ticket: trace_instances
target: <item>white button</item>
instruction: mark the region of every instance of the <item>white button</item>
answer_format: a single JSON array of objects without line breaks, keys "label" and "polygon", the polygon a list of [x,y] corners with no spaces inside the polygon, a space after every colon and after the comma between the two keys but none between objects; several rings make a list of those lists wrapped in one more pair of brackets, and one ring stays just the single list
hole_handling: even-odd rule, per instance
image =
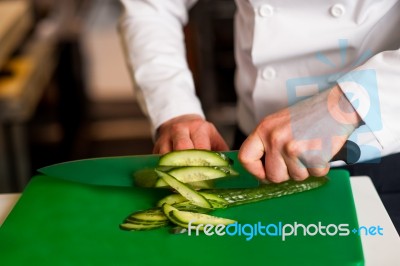
[{"label": "white button", "polygon": [[337,18],[342,16],[344,15],[346,10],[345,11],[345,7],[341,4],[336,4],[331,7],[330,12],[332,16]]},{"label": "white button", "polygon": [[262,77],[267,80],[271,80],[275,78],[276,76],[276,72],[274,68],[270,67],[266,67],[262,72]]},{"label": "white button", "polygon": [[274,12],[274,8],[272,6],[268,5],[263,5],[261,6],[260,6],[258,11],[260,16],[263,17],[265,17],[272,16]]}]

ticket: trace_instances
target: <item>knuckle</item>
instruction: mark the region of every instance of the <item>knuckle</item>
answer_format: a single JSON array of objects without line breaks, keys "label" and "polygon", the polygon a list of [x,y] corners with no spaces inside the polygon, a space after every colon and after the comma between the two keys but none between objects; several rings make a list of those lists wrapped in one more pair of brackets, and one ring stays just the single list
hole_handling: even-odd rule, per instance
[{"label": "knuckle", "polygon": [[280,138],[279,134],[275,131],[272,131],[269,135],[269,142],[273,145],[275,145],[279,143],[280,142]]},{"label": "knuckle", "polygon": [[300,154],[299,145],[294,141],[289,141],[285,146],[285,153],[291,158],[296,157]]},{"label": "knuckle", "polygon": [[272,147],[277,147],[281,146],[284,140],[284,135],[280,132],[277,130],[273,130],[269,135],[269,142]]},{"label": "knuckle", "polygon": [[174,134],[175,134],[181,131],[183,128],[182,124],[178,123],[174,123],[176,124],[172,124],[170,127],[171,133]]}]

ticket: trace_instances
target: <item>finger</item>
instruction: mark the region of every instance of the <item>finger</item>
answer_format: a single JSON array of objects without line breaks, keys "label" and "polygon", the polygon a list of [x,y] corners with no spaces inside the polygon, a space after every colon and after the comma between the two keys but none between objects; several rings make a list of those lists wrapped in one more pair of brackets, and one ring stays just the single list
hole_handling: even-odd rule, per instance
[{"label": "finger", "polygon": [[312,150],[302,153],[305,154],[299,157],[299,158],[305,166],[311,176],[317,176],[317,177],[326,175],[329,171],[330,167],[328,161],[328,159],[324,159],[324,153],[319,150]]},{"label": "finger", "polygon": [[218,134],[214,139],[213,137],[213,143],[212,141],[211,148],[212,150],[221,151],[227,151],[229,150],[229,146],[228,145],[222,137]]},{"label": "finger", "polygon": [[177,129],[172,131],[172,149],[175,150],[192,149],[194,148],[193,143],[190,137],[190,133],[188,128],[179,128]]},{"label": "finger", "polygon": [[329,165],[328,160],[332,157],[330,152],[328,152],[326,147],[324,147],[323,142],[317,139],[311,140],[305,140],[297,142],[298,150],[297,152],[292,151],[287,153],[291,153],[296,155],[296,157],[307,170],[308,176],[312,175],[313,176],[322,176],[327,174],[329,170]]},{"label": "finger", "polygon": [[191,134],[191,138],[194,148],[199,149],[205,149],[210,150],[211,148],[211,144],[210,140],[211,136],[209,127],[209,124],[205,123],[204,125],[199,127],[198,129],[193,131]]},{"label": "finger", "polygon": [[287,171],[289,175],[290,178],[297,181],[301,181],[304,180],[309,177],[309,173],[308,170],[302,162],[297,158],[293,158],[285,157],[284,159],[287,167]]},{"label": "finger", "polygon": [[299,160],[304,164],[308,171],[310,175],[317,176],[321,176],[326,175],[329,170],[329,164],[328,162],[330,157],[326,156],[326,152],[325,152],[321,150],[308,150],[304,152],[299,156]]},{"label": "finger", "polygon": [[211,144],[211,148],[212,150],[221,151],[227,151],[229,150],[229,146],[228,145],[222,137],[214,126],[213,125],[213,130],[211,140],[212,140]]},{"label": "finger", "polygon": [[285,161],[281,154],[277,151],[275,152],[270,152],[266,154],[265,161],[265,174],[267,179],[272,182],[277,183],[283,182],[289,180],[289,175],[287,166]]},{"label": "finger", "polygon": [[299,145],[297,145],[297,142],[291,142],[285,146],[283,157],[285,161],[288,171],[290,178],[297,181],[301,181],[306,179],[309,175],[308,169],[306,167],[301,161],[298,157],[298,151]]},{"label": "finger", "polygon": [[263,143],[260,138],[253,134],[251,134],[243,143],[239,151],[238,158],[245,169],[249,172],[255,176],[260,179],[266,179],[265,172],[262,160],[265,150]]},{"label": "finger", "polygon": [[156,154],[164,154],[169,152],[172,151],[172,146],[170,141],[169,138],[159,138],[156,142],[153,149],[153,153]]},{"label": "finger", "polygon": [[328,174],[330,168],[329,164],[325,164],[327,165],[325,167],[309,168],[308,167],[308,171],[310,175],[310,176],[314,176],[319,177],[324,176]]}]

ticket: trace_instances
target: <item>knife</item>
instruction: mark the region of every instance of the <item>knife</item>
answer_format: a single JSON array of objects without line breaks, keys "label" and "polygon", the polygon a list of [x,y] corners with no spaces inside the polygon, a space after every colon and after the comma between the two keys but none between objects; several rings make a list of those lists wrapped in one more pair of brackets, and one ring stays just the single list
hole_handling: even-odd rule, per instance
[{"label": "knife", "polygon": [[[87,159],[65,162],[52,165],[38,169],[39,173],[52,177],[63,179],[69,181],[93,185],[112,186],[123,186],[130,187],[134,186],[133,173],[140,171],[145,171],[156,167],[157,166],[160,155],[135,155],[131,156],[126,156],[108,157]],[[233,160],[233,166],[239,173],[239,177],[217,179],[214,183],[217,188],[238,188],[255,187],[259,185],[259,181],[242,167],[237,158],[238,151],[229,151],[224,153]],[[342,148],[331,160],[342,160],[351,165],[359,160],[361,152],[357,144],[351,141],[347,141]]]},{"label": "knife", "polygon": [[[114,186],[126,186],[130,187],[134,186],[134,173],[150,177],[154,173],[153,169],[157,166],[161,155],[138,155],[128,156],[108,157],[87,159],[65,162],[52,165],[38,169],[39,173],[52,177],[63,179],[69,181],[93,185]],[[218,188],[233,188],[256,187],[259,185],[258,180],[252,176],[242,167],[237,158],[238,151],[229,151],[223,153],[232,159],[234,169],[239,172],[239,176],[235,176],[230,178],[222,178],[214,181],[214,186]]]}]

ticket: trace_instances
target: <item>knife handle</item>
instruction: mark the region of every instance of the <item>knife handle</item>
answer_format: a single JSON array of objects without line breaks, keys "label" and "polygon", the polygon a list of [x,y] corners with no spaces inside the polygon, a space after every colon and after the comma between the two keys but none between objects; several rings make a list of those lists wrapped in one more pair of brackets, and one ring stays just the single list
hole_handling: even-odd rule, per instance
[{"label": "knife handle", "polygon": [[361,151],[359,147],[355,142],[348,140],[347,140],[343,146],[339,151],[332,159],[331,161],[336,161],[341,160],[345,162],[345,163],[349,165],[354,164],[359,160],[361,155]]}]

